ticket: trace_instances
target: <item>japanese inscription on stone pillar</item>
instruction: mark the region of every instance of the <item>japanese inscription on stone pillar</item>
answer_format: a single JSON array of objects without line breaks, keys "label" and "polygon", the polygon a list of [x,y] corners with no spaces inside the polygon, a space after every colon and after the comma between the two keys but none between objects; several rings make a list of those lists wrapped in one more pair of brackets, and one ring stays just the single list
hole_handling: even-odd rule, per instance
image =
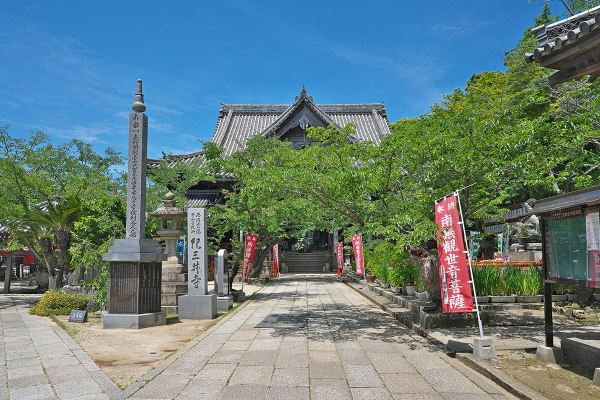
[{"label": "japanese inscription on stone pillar", "polygon": [[188,233],[187,237],[188,249],[188,295],[204,295],[208,294],[207,257],[206,217],[204,208],[188,208],[187,213]]},{"label": "japanese inscription on stone pillar", "polygon": [[126,234],[126,238],[131,239],[143,239],[145,236],[145,232],[146,178],[147,138],[148,121],[147,116],[143,113],[137,112],[129,113],[129,135],[128,168],[127,205]]}]

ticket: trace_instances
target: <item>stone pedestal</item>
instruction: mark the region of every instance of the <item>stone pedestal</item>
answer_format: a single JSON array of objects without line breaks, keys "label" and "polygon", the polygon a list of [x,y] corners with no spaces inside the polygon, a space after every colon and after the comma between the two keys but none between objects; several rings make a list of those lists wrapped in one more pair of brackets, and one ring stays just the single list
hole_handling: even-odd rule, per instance
[{"label": "stone pedestal", "polygon": [[178,312],[180,319],[214,319],[217,315],[217,296],[214,294],[209,294],[207,295],[185,295],[179,296]]},{"label": "stone pedestal", "polygon": [[226,312],[233,307],[233,296],[229,295],[225,296],[217,296],[217,311],[222,312]]},{"label": "stone pedestal", "polygon": [[563,350],[559,347],[538,346],[536,353],[536,359],[546,363],[562,364],[565,363]]},{"label": "stone pedestal", "polygon": [[497,356],[493,342],[491,337],[485,337],[481,338],[475,338],[473,346],[473,354],[478,357],[482,359],[496,359]]},{"label": "stone pedestal", "polygon": [[593,384],[597,386],[600,386],[600,367],[595,369],[593,380]]},{"label": "stone pedestal", "polygon": [[116,239],[114,244],[104,256],[104,260],[110,262],[109,269],[108,296],[108,310],[102,313],[102,328],[126,328],[137,329],[152,326],[166,324],[166,315],[161,309],[161,263],[166,257],[163,253],[163,249],[157,241],[144,239]]}]

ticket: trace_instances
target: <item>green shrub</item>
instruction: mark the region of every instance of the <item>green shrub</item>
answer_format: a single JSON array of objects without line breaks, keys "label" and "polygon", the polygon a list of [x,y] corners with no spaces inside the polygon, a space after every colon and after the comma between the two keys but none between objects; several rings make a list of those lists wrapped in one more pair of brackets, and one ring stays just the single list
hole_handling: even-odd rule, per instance
[{"label": "green shrub", "polygon": [[71,310],[85,310],[89,299],[88,297],[67,293],[57,289],[48,291],[42,296],[42,299],[29,310],[30,314],[45,316],[52,315],[66,315],[70,314]]}]

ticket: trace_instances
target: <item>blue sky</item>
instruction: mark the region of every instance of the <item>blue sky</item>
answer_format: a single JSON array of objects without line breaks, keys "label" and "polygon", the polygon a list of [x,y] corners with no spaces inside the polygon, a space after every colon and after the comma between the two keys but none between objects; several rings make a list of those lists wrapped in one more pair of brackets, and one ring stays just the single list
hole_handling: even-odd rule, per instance
[{"label": "blue sky", "polygon": [[[5,1],[0,11],[0,125],[9,124],[9,134],[26,137],[31,129],[45,132],[58,142],[75,138],[94,144],[98,152],[109,145],[126,154],[128,114],[134,97],[137,79],[142,78],[149,125],[148,157],[160,157],[161,153],[185,153],[201,149],[198,140],[209,141],[214,130],[220,103],[271,104],[291,104],[304,84],[317,104],[377,102],[384,101],[390,122],[427,113],[431,105],[456,88],[463,87],[472,73],[502,68],[502,54],[514,46],[542,9],[543,4],[531,4],[526,0],[492,0],[350,1],[187,1],[101,2],[53,1]],[[564,13],[560,1],[552,1],[553,12]]]}]

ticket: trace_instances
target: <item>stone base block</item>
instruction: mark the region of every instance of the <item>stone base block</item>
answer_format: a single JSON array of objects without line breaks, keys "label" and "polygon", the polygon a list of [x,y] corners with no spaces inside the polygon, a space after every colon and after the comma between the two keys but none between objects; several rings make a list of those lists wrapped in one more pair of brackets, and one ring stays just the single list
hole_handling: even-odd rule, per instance
[{"label": "stone base block", "polygon": [[183,295],[178,298],[178,313],[180,319],[214,319],[217,315],[217,297],[214,293],[209,295]]},{"label": "stone base block", "polygon": [[178,306],[163,306],[165,305],[161,306],[161,310],[167,314],[178,314]]},{"label": "stone base block", "polygon": [[593,380],[593,384],[597,386],[600,386],[600,368],[596,368],[594,374]]},{"label": "stone base block", "polygon": [[217,311],[222,311],[226,312],[233,307],[233,296],[229,295],[230,296],[217,296]]},{"label": "stone base block", "polygon": [[558,347],[538,346],[536,353],[536,359],[546,363],[563,364],[565,363],[563,350]]},{"label": "stone base block", "polygon": [[238,292],[234,292],[235,301],[240,303],[245,301],[246,299],[246,297],[245,292],[241,291],[236,291]]},{"label": "stone base block", "polygon": [[473,346],[473,354],[478,357],[482,359],[496,359],[497,355],[495,349],[492,338],[490,337],[484,337],[482,338],[475,338]]},{"label": "stone base block", "polygon": [[136,314],[120,314],[110,313],[104,310],[101,315],[102,327],[105,329],[121,328],[128,329],[140,329],[148,327],[157,326],[166,324],[166,314],[164,311],[152,313]]}]

